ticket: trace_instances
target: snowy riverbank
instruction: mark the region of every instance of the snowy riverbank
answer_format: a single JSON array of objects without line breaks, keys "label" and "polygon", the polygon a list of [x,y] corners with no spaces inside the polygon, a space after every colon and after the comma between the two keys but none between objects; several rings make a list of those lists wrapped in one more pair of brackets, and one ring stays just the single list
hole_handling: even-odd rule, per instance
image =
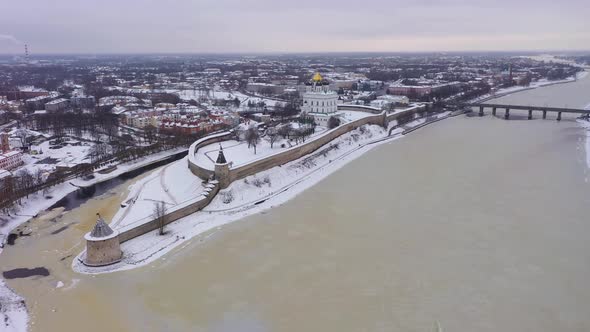
[{"label": "snowy riverbank", "polygon": [[[204,241],[224,225],[251,215],[273,208],[286,202],[376,146],[401,138],[404,131],[424,124],[426,119],[419,119],[393,131],[392,136],[388,136],[388,129],[373,125],[367,125],[339,137],[310,155],[232,183],[227,189],[222,190],[204,210],[176,221],[166,226],[166,235],[160,236],[155,231],[121,244],[124,255],[122,261],[116,264],[100,268],[89,268],[80,263],[79,258],[81,254],[73,261],[72,266],[75,271],[94,274],[105,273],[130,269],[148,264],[160,258],[172,250],[193,239],[200,242]],[[150,176],[134,184],[134,188],[140,188],[144,186],[143,182],[154,182]],[[428,122],[437,121],[450,113],[430,117]],[[125,201],[138,195],[132,189]]]},{"label": "snowy riverbank", "polygon": [[500,89],[492,94],[486,94],[468,101],[470,102],[484,102],[493,99],[502,97],[513,94],[519,92],[535,89],[541,87],[545,87],[558,84],[571,83],[584,78],[588,75],[588,71],[581,71],[576,74],[576,77],[571,77],[561,80],[551,81],[544,79],[537,81],[533,82],[528,86],[515,86],[507,88]]},{"label": "snowy riverbank", "polygon": [[23,332],[27,330],[28,314],[24,299],[7,287],[4,280],[0,279],[0,330],[8,332]]},{"label": "snowy riverbank", "polygon": [[[17,212],[9,215],[4,214],[0,214],[0,256],[7,241],[8,236],[14,229],[18,229],[22,225],[22,231],[27,232],[24,223],[38,214],[46,210],[70,193],[78,189],[78,186],[88,186],[114,178],[122,174],[170,157],[187,149],[176,149],[155,154],[132,163],[121,164],[117,165],[117,169],[110,173],[106,174],[102,174],[96,173],[94,179],[86,181],[79,179],[75,179],[71,181],[62,183],[50,189],[50,198],[46,198],[40,193],[36,193],[30,196],[26,199]],[[0,278],[0,331],[15,332],[26,331],[28,318],[26,305],[22,297],[12,291],[6,284],[4,280]]]}]

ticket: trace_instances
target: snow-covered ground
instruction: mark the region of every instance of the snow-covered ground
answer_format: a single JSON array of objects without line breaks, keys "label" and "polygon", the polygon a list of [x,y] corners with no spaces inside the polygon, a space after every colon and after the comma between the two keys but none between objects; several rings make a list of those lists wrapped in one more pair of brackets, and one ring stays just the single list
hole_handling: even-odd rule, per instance
[{"label": "snow-covered ground", "polygon": [[[291,139],[279,139],[273,143],[272,148],[268,137],[262,137],[256,148],[256,155],[253,147],[248,148],[248,142],[232,140],[219,143],[214,143],[200,148],[195,155],[195,160],[198,165],[206,169],[213,170],[215,162],[219,152],[220,143],[227,161],[232,163],[232,167],[236,167],[242,165],[255,161],[286,150],[299,144],[305,144],[302,142],[298,143]],[[320,136],[326,132],[326,127],[317,126],[315,131],[311,136],[307,138],[306,143]]]},{"label": "snow-covered ground", "polygon": [[11,332],[22,332],[26,331],[28,318],[27,310],[23,299],[6,286],[4,280],[0,279],[0,331]]},{"label": "snow-covered ground", "polygon": [[[79,186],[88,186],[120,175],[128,171],[142,167],[151,163],[168,157],[171,155],[181,152],[186,149],[176,149],[152,155],[130,163],[118,165],[116,170],[108,174],[100,174],[96,173],[94,179],[86,181],[81,179],[76,179],[68,183],[63,183],[51,188],[48,197],[44,197],[41,193],[37,193],[26,198],[16,214],[7,215],[0,213],[0,255],[8,235],[11,231],[31,218],[41,212],[46,210],[68,194],[78,189],[73,183]],[[27,314],[23,299],[9,289],[0,277],[0,331],[15,332],[26,331],[27,321]]]},{"label": "snow-covered ground", "polygon": [[565,64],[575,66],[580,66],[580,65],[573,61],[556,57],[555,55],[547,54],[540,54],[542,55],[525,56],[521,56],[524,58],[528,58],[536,61],[545,62],[551,62]]},{"label": "snow-covered ground", "polygon": [[350,122],[364,118],[364,117],[373,116],[374,114],[369,113],[365,112],[351,111],[342,111],[342,110],[337,112],[337,113],[344,122]]},{"label": "snow-covered ground", "polygon": [[[200,242],[204,241],[224,225],[282,204],[318,182],[351,161],[378,145],[387,143],[402,137],[403,129],[425,124],[426,119],[419,119],[393,131],[393,136],[388,136],[388,130],[376,125],[367,125],[343,135],[311,154],[281,166],[275,167],[244,179],[233,182],[229,187],[221,191],[205,209],[167,225],[165,235],[161,236],[154,231],[128,241],[121,245],[124,255],[122,261],[116,264],[99,268],[88,268],[75,259],[72,264],[74,270],[83,273],[105,273],[130,269],[148,264],[193,238]],[[447,113],[433,117],[434,121],[451,115]],[[132,199],[137,193],[133,189],[125,200]],[[116,229],[121,225],[115,225]]]},{"label": "snow-covered ground", "polygon": [[111,222],[112,226],[118,228],[124,227],[138,222],[143,219],[150,219],[153,213],[154,205],[156,202],[163,201],[169,210],[180,204],[198,197],[202,192],[204,188],[202,184],[203,180],[193,175],[187,166],[187,157],[182,159],[161,168],[153,172],[147,177],[137,182],[129,188],[130,192],[123,205],[116,214]]},{"label": "snow-covered ground", "polygon": [[145,158],[134,161],[131,165],[130,163],[118,165],[116,170],[108,174],[101,174],[95,173],[95,178],[87,181],[78,178],[69,182],[62,183],[50,189],[46,196],[39,192],[29,196],[18,209],[17,212],[9,215],[0,213],[0,254],[8,235],[12,230],[36,215],[52,206],[68,194],[78,189],[79,186],[89,186],[96,183],[116,177],[128,171],[136,169],[165,158],[182,151],[182,149],[178,149],[155,154]]},{"label": "snow-covered ground", "polygon": [[23,159],[25,165],[21,168],[26,168],[33,174],[39,169],[43,171],[50,172],[54,170],[56,166],[64,166],[71,167],[82,163],[89,162],[88,157],[87,158],[90,149],[95,143],[83,142],[73,139],[67,139],[66,143],[59,148],[49,145],[50,141],[46,141],[38,145],[31,146],[31,150],[42,151],[42,154],[24,154]]},{"label": "snow-covered ground", "polygon": [[69,182],[73,185],[78,187],[83,186],[88,186],[100,182],[114,178],[126,172],[132,171],[150,164],[164,159],[187,150],[186,148],[176,148],[153,154],[149,156],[137,159],[131,162],[120,164],[113,164],[113,163],[106,165],[103,170],[112,166],[116,166],[116,168],[113,172],[103,174],[95,172],[93,179],[87,180],[81,178],[77,178]]},{"label": "snow-covered ground", "polygon": [[574,77],[570,77],[566,79],[560,80],[551,81],[546,79],[543,79],[533,82],[528,86],[514,86],[507,88],[500,89],[494,93],[486,94],[473,99],[468,102],[483,102],[492,99],[508,95],[514,93],[537,88],[556,84],[560,84],[573,82],[576,80],[584,78],[588,75],[588,71],[582,71],[577,73],[575,79]]},{"label": "snow-covered ground", "polygon": [[[264,102],[266,106],[273,107],[279,102],[275,100],[262,97],[254,97],[246,95],[238,91],[226,91],[216,88],[217,89],[210,90],[208,94],[209,98],[216,99],[221,99],[228,100],[238,98],[242,105],[246,104],[250,101],[254,103]],[[199,90],[194,90],[168,90],[169,92],[177,94],[182,100],[188,101],[192,99],[198,100],[199,98],[207,95],[205,91]]]}]

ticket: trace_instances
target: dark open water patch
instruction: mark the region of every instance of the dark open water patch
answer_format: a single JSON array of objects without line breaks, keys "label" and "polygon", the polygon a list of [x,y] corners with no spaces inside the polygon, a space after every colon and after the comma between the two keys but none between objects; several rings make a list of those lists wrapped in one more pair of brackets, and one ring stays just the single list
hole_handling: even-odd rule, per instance
[{"label": "dark open water patch", "polygon": [[[10,245],[14,245],[16,241],[17,238],[20,237],[30,236],[32,232],[26,233],[21,232],[23,231],[19,231],[17,235],[17,233],[10,233],[7,238],[7,244]],[[17,230],[18,232],[18,229]]]},{"label": "dark open water patch", "polygon": [[69,211],[78,207],[86,202],[90,199],[106,193],[111,189],[129,180],[149,171],[181,159],[187,155],[187,150],[179,153],[172,155],[167,158],[122,174],[114,178],[86,187],[82,187],[64,197],[49,208],[48,210],[63,207],[64,211]]},{"label": "dark open water patch", "polygon": [[66,225],[58,229],[51,232],[50,234],[53,235],[60,233],[69,228],[70,224],[69,224],[67,225]]},{"label": "dark open water patch", "polygon": [[7,238],[7,244],[10,245],[14,245],[16,240],[18,237],[18,235],[13,233],[10,233]]},{"label": "dark open water patch", "polygon": [[2,272],[4,279],[10,279],[25,278],[33,276],[49,276],[50,274],[48,269],[44,267],[37,267],[32,269],[26,268],[19,268]]}]

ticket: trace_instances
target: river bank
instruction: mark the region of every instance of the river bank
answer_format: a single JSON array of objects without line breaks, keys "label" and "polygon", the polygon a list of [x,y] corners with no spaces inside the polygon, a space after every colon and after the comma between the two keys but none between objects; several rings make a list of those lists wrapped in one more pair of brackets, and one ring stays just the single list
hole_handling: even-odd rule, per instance
[{"label": "river bank", "polygon": [[584,71],[578,72],[575,77],[571,77],[566,79],[554,81],[544,80],[533,82],[528,86],[515,86],[501,89],[493,93],[480,96],[468,101],[473,103],[478,102],[483,102],[511,95],[512,94],[529,90],[561,84],[571,83],[576,81],[580,79],[584,79],[588,75],[588,71]]},{"label": "river bank", "polygon": [[[221,191],[205,209],[167,225],[165,235],[159,235],[154,231],[120,245],[125,255],[119,263],[103,267],[87,267],[80,262],[81,252],[72,263],[72,268],[77,272],[93,274],[99,274],[132,269],[146,265],[158,259],[197,236],[251,215],[258,214],[285,203],[378,145],[388,143],[399,138],[416,128],[439,121],[450,116],[450,111],[413,121],[393,130],[397,123],[393,121],[387,129],[374,125],[368,125],[341,136],[310,155],[232,183],[227,189]],[[124,201],[134,200],[141,189],[158,178],[159,174],[153,174],[134,184]],[[115,230],[127,207],[119,210],[113,218]],[[187,163],[184,158],[176,163]],[[172,187],[176,184],[166,184],[165,187]],[[390,128],[393,129],[390,137],[388,133]]]},{"label": "river bank", "polygon": [[[82,188],[96,185],[167,159],[186,150],[182,148],[163,152],[130,163],[120,164],[116,165],[117,169],[109,173],[101,174],[96,172],[94,178],[89,180],[76,179],[66,182],[60,184],[51,189],[48,195],[44,196],[40,193],[36,193],[30,196],[19,208],[15,214],[5,215],[0,214],[0,256],[9,239],[9,234],[16,230],[17,233],[24,234],[30,233],[27,228],[26,223],[32,218],[41,214],[54,206],[67,196]],[[24,299],[7,286],[4,279],[0,279],[0,327],[2,324],[7,331],[16,331],[14,332],[26,331],[28,316],[26,305]],[[63,208],[56,209],[63,212]]]},{"label": "river bank", "polygon": [[[190,270],[188,268],[179,270],[182,272],[178,272],[178,268],[174,264],[175,270],[171,271],[165,277],[153,277],[148,275],[161,273],[171,267],[169,261],[174,260],[174,255],[164,258],[157,265],[154,263],[155,268],[145,267],[150,271],[130,271],[125,273],[86,279],[86,287],[82,285],[76,287],[84,289],[81,296],[82,299],[92,299],[90,304],[96,306],[96,300],[89,296],[93,290],[96,292],[109,292],[109,290],[122,292],[128,288],[136,291],[130,295],[139,296],[136,289],[149,290],[148,300],[155,301],[148,304],[145,312],[139,312],[149,316],[151,315],[155,317],[152,321],[160,318],[168,318],[166,315],[173,308],[175,312],[173,316],[176,317],[182,314],[177,314],[176,311],[183,311],[175,302],[183,303],[180,298],[184,293],[192,294],[190,305],[187,306],[193,313],[183,313],[184,315],[199,315],[194,313],[194,311],[202,312],[212,319],[229,311],[230,315],[236,311],[231,311],[232,309],[237,310],[244,307],[244,303],[254,303],[258,308],[266,303],[272,303],[276,308],[285,307],[285,303],[279,301],[269,302],[270,295],[265,293],[263,288],[253,287],[252,278],[259,279],[266,284],[266,288],[275,292],[282,290],[289,293],[284,295],[290,299],[289,302],[303,304],[306,303],[311,305],[316,312],[322,312],[322,308],[313,305],[315,303],[325,304],[330,306],[335,303],[331,299],[344,299],[343,294],[355,294],[355,285],[358,285],[361,280],[367,280],[374,286],[367,284],[355,300],[361,299],[362,308],[370,307],[371,304],[363,302],[375,294],[381,294],[384,291],[380,288],[375,288],[377,284],[384,284],[388,280],[401,275],[401,281],[397,281],[397,284],[388,285],[388,288],[384,290],[386,293],[375,312],[382,312],[377,310],[384,303],[391,304],[383,301],[391,301],[400,298],[403,303],[405,298],[404,296],[413,291],[418,291],[422,289],[428,294],[428,299],[434,299],[432,302],[427,300],[414,306],[409,303],[406,306],[395,307],[398,310],[390,311],[388,307],[388,315],[381,317],[383,323],[388,316],[390,321],[392,312],[393,314],[400,312],[399,321],[406,325],[401,326],[408,327],[415,327],[415,324],[409,325],[406,318],[426,310],[424,316],[434,317],[436,314],[444,317],[440,318],[446,329],[453,326],[453,322],[448,322],[453,315],[443,308],[454,308],[448,311],[455,311],[456,309],[470,318],[473,318],[474,313],[476,319],[470,319],[468,323],[470,327],[476,327],[478,320],[484,320],[478,327],[479,328],[474,330],[489,331],[490,323],[486,323],[489,321],[500,323],[499,320],[490,320],[489,312],[500,312],[505,315],[501,308],[491,308],[490,303],[493,302],[489,299],[494,293],[500,293],[495,288],[496,292],[485,293],[489,284],[504,286],[504,288],[499,288],[500,292],[507,289],[508,281],[514,282],[514,279],[526,279],[527,283],[536,282],[540,274],[529,275],[543,268],[543,276],[557,270],[561,271],[560,269],[550,269],[545,267],[542,264],[547,261],[546,257],[537,262],[529,263],[529,261],[524,262],[525,266],[522,261],[515,261],[520,253],[521,256],[524,249],[525,254],[532,256],[534,254],[529,247],[519,248],[511,242],[506,249],[501,249],[505,247],[500,245],[498,250],[492,251],[491,256],[489,251],[484,250],[495,247],[495,241],[499,239],[493,238],[494,241],[490,241],[495,234],[504,234],[498,238],[506,238],[517,237],[515,234],[517,234],[520,241],[530,239],[532,236],[530,230],[524,229],[525,226],[531,223],[530,221],[522,220],[522,212],[529,209],[518,208],[514,213],[504,213],[501,219],[511,221],[510,216],[517,216],[519,232],[515,233],[511,231],[503,233],[504,230],[511,230],[507,222],[500,225],[490,224],[485,233],[476,233],[476,225],[472,221],[482,217],[477,212],[474,215],[460,214],[457,219],[459,224],[453,224],[455,216],[446,216],[438,210],[444,208],[444,205],[455,203],[454,195],[433,195],[431,190],[413,192],[413,188],[423,184],[421,181],[427,183],[434,181],[432,184],[427,184],[427,188],[437,187],[444,184],[448,175],[451,176],[456,173],[469,175],[469,173],[474,171],[469,168],[456,170],[454,168],[463,164],[453,165],[454,164],[442,165],[434,170],[423,167],[433,162],[415,163],[416,170],[414,171],[423,175],[430,175],[430,176],[423,176],[419,178],[409,177],[407,186],[403,178],[396,177],[395,180],[390,180],[396,187],[384,192],[384,194],[393,195],[391,202],[385,202],[385,204],[393,205],[401,210],[403,209],[415,211],[411,215],[393,215],[386,219],[392,219],[404,224],[404,227],[395,228],[386,233],[380,228],[378,223],[371,223],[361,229],[349,229],[351,226],[347,224],[335,224],[331,219],[322,219],[327,226],[321,229],[309,229],[310,225],[299,226],[297,223],[291,223],[294,229],[286,231],[281,229],[276,233],[265,233],[263,238],[264,242],[256,242],[257,240],[245,240],[244,237],[247,235],[251,237],[253,233],[261,230],[248,231],[248,234],[239,234],[239,236],[233,236],[231,231],[219,232],[213,229],[197,238],[192,243],[187,242],[183,246],[191,246],[189,249],[215,238],[220,238],[223,236],[223,246],[229,247],[228,251],[232,254],[227,256],[235,256],[243,259],[244,252],[249,252],[254,249],[247,245],[249,242],[255,242],[259,245],[257,245],[258,251],[252,253],[252,260],[249,260],[247,265],[252,266],[251,270],[246,270],[246,274],[241,270],[234,270],[233,266],[242,266],[236,261],[219,260],[217,264],[206,265],[209,260],[214,261],[220,257],[199,259],[198,264],[191,260],[189,265],[196,265],[196,271]],[[318,288],[311,288],[319,283],[326,284],[316,277],[321,274],[323,276],[328,270],[325,264],[330,262],[328,267],[343,267],[351,264],[350,260],[358,258],[359,252],[364,252],[372,244],[358,242],[363,238],[371,237],[373,243],[377,242],[373,239],[380,234],[392,237],[383,240],[391,244],[400,243],[400,247],[387,247],[375,252],[371,252],[371,256],[361,257],[362,261],[354,261],[355,264],[360,264],[358,270],[363,272],[362,275],[354,274],[354,271],[342,270],[347,272],[345,279],[341,277],[345,274],[339,273],[339,276],[333,274],[328,278],[332,286],[342,282],[346,287],[334,288],[335,297],[323,296],[320,301],[303,301],[310,300],[308,292],[318,292]],[[268,260],[268,257],[259,255],[269,251],[277,251],[277,243],[268,244],[275,238],[274,243],[289,240],[279,236],[288,232],[288,236],[293,242],[307,241],[304,246],[314,250],[305,251],[305,248],[294,249],[294,251],[304,250],[303,259],[295,258],[294,254],[282,252],[281,261]],[[275,273],[272,274],[279,277],[275,281],[259,277],[264,270],[276,269],[278,266],[294,266],[303,260],[306,263],[303,268],[310,272],[312,279],[318,281],[311,284],[306,284],[305,287],[298,284],[303,282],[304,278],[288,279],[288,276],[299,271],[288,270],[278,275]],[[477,259],[466,261],[465,270],[457,270],[456,274],[443,279],[452,270],[444,267],[448,264],[453,262],[452,258],[465,254],[458,251],[460,245],[472,239],[476,250],[481,251],[481,256],[476,257]],[[485,274],[486,283],[466,283],[465,278],[469,281],[468,273],[472,271],[473,262],[487,267],[498,262],[506,262],[510,264],[504,270],[505,274],[493,269],[490,274]],[[554,295],[552,299],[556,301],[564,301],[560,292],[555,291],[555,289],[563,290],[558,284],[549,282],[535,289],[534,287],[525,288],[526,294],[521,294],[523,300],[531,298],[542,303],[544,310],[553,309],[548,302],[543,302],[537,297],[544,292],[539,292],[539,289],[548,290]],[[453,181],[452,188],[474,181],[482,189],[488,188],[488,184],[484,185],[482,181],[489,176],[495,174],[512,175],[501,166],[505,164],[491,164],[494,168],[485,168],[485,172],[475,173],[480,176],[474,177],[461,178],[460,180]],[[484,212],[490,209],[490,204],[493,204],[492,207],[500,203],[502,206],[498,207],[498,211],[505,211],[506,205],[509,204],[510,199],[498,196],[497,193],[490,194],[490,200],[485,202],[477,201],[466,203],[465,199],[471,196],[461,196],[460,202],[456,202],[457,211],[461,211],[471,204],[478,206],[477,203],[479,202]],[[464,286],[460,288],[458,293],[463,295],[461,296],[468,304],[472,304],[472,308],[483,308],[470,310],[468,305],[463,305],[463,303],[447,302],[455,296],[447,294],[441,296],[438,289],[433,289],[427,287],[433,285],[447,285],[455,280],[460,280]],[[353,251],[347,251],[341,255],[348,257],[343,265],[333,261],[339,257],[335,255],[335,250],[343,249],[339,247],[334,247],[338,240],[327,235],[337,237],[348,233],[357,235],[343,242],[353,243],[348,246],[355,248]],[[353,218],[357,218],[363,222],[370,220],[363,214],[354,214],[354,211],[345,208],[353,202],[353,200],[345,200],[346,198],[340,197],[331,200],[338,201],[338,206],[343,207],[344,212],[336,211],[338,218],[345,218],[347,214],[353,213]],[[444,219],[444,227],[439,227],[438,224],[430,224],[427,226],[422,226],[416,221],[425,214],[435,214]],[[43,305],[43,308],[37,309],[49,312],[44,316],[57,317],[55,320],[62,318],[63,321],[67,320],[64,314],[52,313],[51,311],[54,305],[52,302],[49,305],[47,301],[40,301],[39,306]],[[442,256],[425,264],[423,260],[418,258],[424,258],[426,251],[422,249],[426,246],[437,249],[434,251],[441,253]],[[268,216],[264,212],[258,215],[258,219],[288,218],[290,208],[285,211],[286,207],[281,210],[280,216],[269,211]],[[408,238],[419,235],[427,235],[428,233],[435,233],[438,236],[431,238],[413,247]],[[236,299],[237,304],[235,303],[232,306],[223,307],[218,303],[222,301],[217,299],[224,298],[222,290],[227,289],[227,293],[232,293],[230,297]],[[232,281],[218,279],[223,278],[223,275],[227,276],[238,275],[251,282],[245,284],[233,284]],[[560,226],[559,229],[552,229],[546,232],[534,233],[535,235],[553,234],[552,236],[563,238],[566,227]],[[317,188],[311,192],[319,191],[324,196],[335,193],[342,187],[333,187],[335,180],[330,181],[330,187],[328,189]],[[197,256],[208,256],[220,250],[219,246],[208,245],[207,248],[200,247],[203,253]],[[186,275],[192,279],[185,284],[177,281],[170,281],[170,274]],[[571,219],[570,212],[571,206],[566,205],[566,208],[561,209],[565,215],[558,216],[550,215],[553,220]],[[124,308],[126,305],[118,306],[117,303],[108,303],[109,307],[116,307],[113,311],[118,310],[124,313],[122,315],[129,315],[130,317],[135,317],[133,314],[137,312],[126,312]],[[183,292],[180,293],[174,289],[164,288],[161,293],[156,288],[165,287],[166,282],[175,282]],[[510,161],[518,156],[514,153],[503,151],[499,159]],[[512,182],[502,178],[495,178],[491,183],[492,186],[495,183],[499,185],[507,185]],[[359,181],[346,182],[346,187],[354,189],[355,192],[363,190],[357,188]],[[555,131],[554,137],[560,142],[562,137],[568,137],[568,132]],[[542,151],[560,151],[561,145],[541,145],[548,148]],[[425,200],[420,206],[407,207],[403,205],[415,200]],[[445,231],[449,229],[462,232],[457,234],[469,234],[470,236],[453,237],[453,235]],[[443,240],[452,239],[453,247],[442,250]],[[542,241],[545,248],[550,245],[552,249],[558,250],[563,246],[553,248],[553,239],[546,239],[547,241]],[[402,150],[403,154],[399,158],[393,161],[400,162],[405,158],[411,155],[411,151]],[[288,292],[289,282],[295,282],[295,285],[303,287],[296,287],[298,295],[295,292]],[[358,312],[359,307],[343,307],[342,312]],[[182,255],[177,255],[176,261],[190,259],[186,258],[189,255],[185,249]],[[305,321],[317,321],[324,317],[311,316],[307,313]],[[362,317],[355,316],[357,322],[378,321],[379,318],[363,320]],[[414,258],[412,261],[420,262],[415,264],[403,260],[404,254]],[[379,274],[388,277],[382,280],[375,274],[367,274],[377,269],[380,272]],[[518,306],[521,309],[529,309],[536,304],[527,303]],[[383,271],[388,261],[391,266],[399,266],[397,269]],[[379,252],[387,252],[387,257],[376,257],[372,255]],[[256,294],[256,297],[249,298],[248,288],[252,288]],[[570,321],[574,319],[575,314],[567,311],[567,320]],[[80,306],[71,302],[75,298],[70,294],[67,303],[72,303],[71,307]],[[403,289],[402,293],[394,293],[392,290],[401,285]],[[523,121],[509,121],[500,123],[506,123],[507,125],[516,125]],[[171,302],[170,299],[162,298],[163,295],[172,293],[174,300]],[[31,304],[37,301],[33,295],[27,294],[27,300],[31,300]],[[535,186],[523,188],[522,192],[526,192],[528,196],[530,190],[535,189]],[[542,202],[553,205],[555,203],[544,196]],[[47,317],[34,318],[42,323],[47,323]],[[60,326],[60,324],[53,321],[48,325],[42,325],[52,327]],[[309,205],[318,199],[317,195],[310,199],[311,201],[305,201]],[[552,121],[550,126],[548,121],[546,129],[558,126]],[[322,204],[326,204],[326,210],[334,213],[334,210],[330,210],[331,205],[324,202]],[[406,275],[407,271],[418,271],[417,275]],[[557,315],[555,311],[549,311],[552,314],[543,316],[543,317],[551,317]],[[322,241],[309,243],[309,239],[317,238]],[[515,322],[509,321],[512,329],[518,329],[518,325],[512,325]],[[482,156],[489,160],[492,154],[484,153]],[[362,261],[370,261],[375,263],[363,266]],[[121,303],[127,303],[127,297],[121,296]],[[76,324],[72,322],[68,324],[61,323],[61,326],[73,326]],[[573,259],[575,256],[565,254],[560,257],[571,257],[567,260]],[[305,307],[287,307],[293,309],[305,310]],[[207,305],[199,306],[195,302],[198,301],[206,303]],[[312,260],[317,256],[320,258],[316,262],[308,262],[308,260]],[[472,119],[474,121],[487,121],[490,117],[485,117],[482,120]],[[226,266],[229,272],[215,267]],[[311,216],[304,214],[298,218],[305,219]],[[448,158],[458,158],[459,154],[453,154]],[[528,203],[533,203],[538,200],[529,198]],[[522,177],[513,177],[509,180],[516,181]],[[395,202],[408,196],[408,200],[402,200],[402,203]],[[430,152],[436,155],[442,152],[436,150]],[[436,200],[428,200],[430,196],[437,196]],[[296,208],[293,208],[301,210],[301,204],[295,204]],[[132,281],[125,282],[128,273]],[[328,288],[327,294],[330,294],[330,285],[323,285]],[[443,135],[434,137],[447,139],[447,136]],[[283,319],[281,323],[286,324],[285,320],[289,323],[294,324],[286,319]],[[433,271],[429,271],[426,268],[433,265]],[[350,301],[337,301],[340,303],[354,303]],[[309,213],[313,215],[319,211],[312,210]],[[412,138],[422,137],[422,135],[412,135]],[[526,153],[524,149],[518,151],[519,154]],[[364,168],[366,163],[360,163],[364,165],[360,170],[368,171]],[[537,181],[543,174],[533,173],[538,176]],[[531,167],[531,171],[534,172],[538,167]],[[118,298],[110,299],[113,302],[118,302]],[[433,309],[431,305],[434,302],[437,310]],[[207,270],[213,270],[221,273],[207,272]],[[510,255],[502,256],[505,250]],[[129,303],[135,303],[132,298],[129,298]],[[256,298],[261,298],[261,303],[256,302]],[[368,172],[374,172],[376,169],[370,168]],[[155,278],[149,283],[145,279]],[[310,291],[305,293],[306,287],[310,287]],[[76,323],[93,322],[83,320]],[[258,222],[255,226],[265,227]],[[358,192],[361,199],[364,192]],[[66,281],[66,284],[75,284],[74,282]],[[550,324],[547,331],[552,329],[550,327],[556,327]],[[443,121],[442,126],[446,126],[447,121]],[[441,159],[434,159],[435,162],[441,162]],[[437,204],[437,202],[444,201],[445,204]],[[564,241],[564,244],[572,243],[571,241]],[[209,280],[207,277],[210,273],[212,280]],[[544,144],[549,144],[549,140],[545,140]],[[328,252],[322,253],[322,247]],[[412,284],[412,280],[416,280],[418,283]],[[473,135],[479,135],[478,133],[469,132]],[[435,280],[428,279],[435,275]],[[73,308],[65,308],[62,310],[66,311]],[[418,145],[419,147],[427,147],[427,145]],[[570,269],[571,275],[576,271]],[[306,277],[300,274],[295,274],[296,276]],[[387,212],[392,213],[396,211],[395,209]],[[283,223],[290,223],[292,220],[285,221]],[[509,140],[500,144],[508,144]],[[401,144],[393,144],[402,148]],[[437,149],[445,146],[437,145]],[[575,265],[580,269],[583,265]],[[345,319],[347,323],[355,323]],[[317,268],[313,270],[310,269],[317,265]],[[567,147],[570,141],[563,145]],[[216,299],[209,302],[206,299]],[[403,329],[409,331],[418,329]],[[475,154],[478,150],[470,151]],[[557,173],[549,173],[550,170],[544,175]],[[298,312],[296,311],[282,311],[283,312]],[[510,294],[506,294],[507,298],[510,298]],[[158,315],[153,314],[156,309]],[[515,139],[520,139],[521,136],[515,137]],[[418,311],[417,308],[426,308]],[[446,169],[453,170],[449,173]],[[340,176],[338,181],[343,181]],[[448,255],[442,255],[442,253],[448,253]],[[518,268],[524,266],[524,270]],[[369,318],[375,318],[369,314]],[[517,289],[515,291],[525,292]],[[521,328],[520,330],[526,330],[526,328]],[[513,97],[519,94],[512,94]],[[419,139],[412,139],[413,142]],[[538,153],[531,156],[538,156]],[[531,180],[526,183],[533,183]],[[376,183],[370,182],[373,186]],[[232,229],[235,229],[237,226],[233,226]],[[515,308],[509,305],[506,307]],[[279,316],[285,316],[285,315],[276,314]],[[114,317],[120,320],[121,317]],[[38,327],[37,330],[44,330]],[[391,163],[386,164],[391,167]],[[359,168],[354,168],[356,172]],[[397,238],[392,238],[398,234]],[[138,279],[145,275],[143,279]],[[572,309],[576,307],[566,307]],[[427,322],[431,325],[432,321]],[[445,318],[444,313],[448,315]],[[504,315],[495,318],[504,317]],[[172,330],[181,330],[172,328]],[[89,307],[88,310],[94,309]],[[303,318],[300,314],[298,317]],[[287,193],[291,190],[287,189]],[[166,268],[162,268],[164,264]],[[256,267],[260,267],[260,271]],[[66,286],[66,287],[74,287],[74,286]],[[400,325],[396,325],[399,329]],[[496,126],[495,129],[500,129]],[[425,135],[430,133],[430,130]],[[457,142],[462,142],[460,139]],[[290,206],[288,203],[285,206]],[[331,218],[331,215],[326,216]],[[351,281],[347,284],[346,281]],[[519,199],[524,197],[517,197]],[[498,197],[503,198],[499,200]],[[446,211],[450,213],[453,211]],[[199,293],[195,294],[197,290]],[[349,330],[351,327],[348,325]]]}]

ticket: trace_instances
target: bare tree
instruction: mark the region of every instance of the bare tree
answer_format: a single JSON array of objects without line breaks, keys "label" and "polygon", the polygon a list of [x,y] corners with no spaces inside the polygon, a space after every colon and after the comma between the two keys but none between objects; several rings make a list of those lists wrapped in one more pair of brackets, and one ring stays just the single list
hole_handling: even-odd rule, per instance
[{"label": "bare tree", "polygon": [[245,139],[248,143],[248,149],[251,146],[255,147],[254,148],[254,154],[256,154],[256,149],[257,145],[260,141],[260,135],[256,126],[250,126],[245,133]]},{"label": "bare tree", "polygon": [[26,129],[18,129],[15,134],[19,139],[22,147],[26,149],[27,147],[28,149],[28,139],[27,141],[28,135],[28,130]]},{"label": "bare tree", "polygon": [[272,127],[267,130],[267,134],[269,142],[270,142],[271,148],[272,149],[274,144],[280,137],[278,130],[276,127]]},{"label": "bare tree", "polygon": [[28,169],[24,168],[19,170],[16,174],[17,186],[20,190],[27,192],[26,197],[30,196],[29,195],[29,191],[35,184],[35,180],[34,176]]},{"label": "bare tree", "polygon": [[157,128],[151,125],[148,125],[144,127],[144,140],[151,144],[156,140],[157,130]]},{"label": "bare tree", "polygon": [[280,126],[278,133],[284,138],[289,138],[289,135],[292,130],[292,125],[289,123],[285,124]]},{"label": "bare tree", "polygon": [[44,172],[41,168],[37,169],[34,175],[34,181],[35,185],[42,185],[45,181],[45,170]]},{"label": "bare tree", "polygon": [[339,118],[334,116],[331,116],[328,120],[328,128],[331,129],[335,128],[339,126],[341,122]]},{"label": "bare tree", "polygon": [[167,208],[166,207],[165,202],[161,201],[154,203],[153,213],[153,217],[156,222],[158,225],[159,233],[157,234],[162,235],[166,234],[165,233],[164,229],[165,223],[165,217],[167,212]]}]

